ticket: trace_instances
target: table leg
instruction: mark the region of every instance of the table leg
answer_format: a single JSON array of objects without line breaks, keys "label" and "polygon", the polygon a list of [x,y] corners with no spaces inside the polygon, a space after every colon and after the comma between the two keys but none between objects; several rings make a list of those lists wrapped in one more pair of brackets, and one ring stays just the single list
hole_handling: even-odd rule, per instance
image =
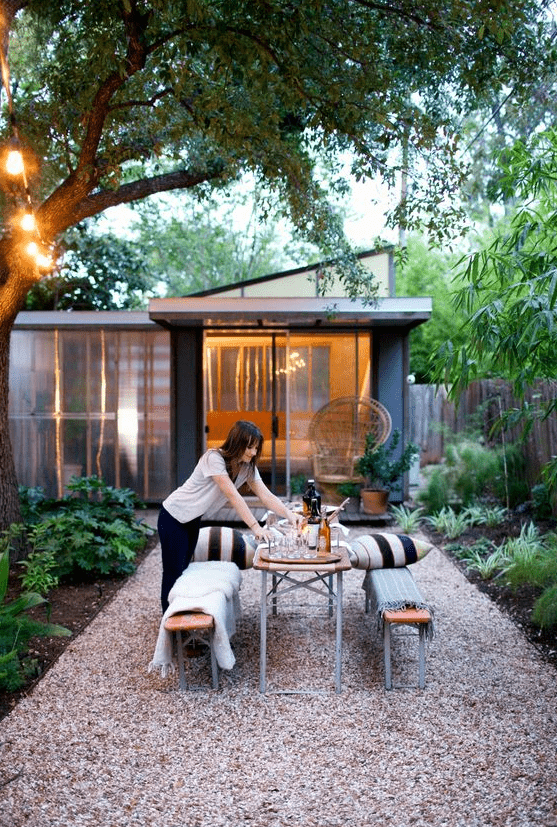
[{"label": "table leg", "polygon": [[277,576],[274,572],[272,575],[272,588],[273,592],[272,603],[272,612],[273,616],[277,616]]},{"label": "table leg", "polygon": [[336,598],[337,602],[336,611],[336,640],[335,679],[335,688],[337,694],[341,692],[342,647],[342,623],[343,619],[342,615],[343,605],[343,571],[337,572],[337,593]]},{"label": "table leg", "polygon": [[267,621],[267,572],[262,570],[261,585],[261,597],[260,620],[260,693],[265,693],[266,689],[266,643]]}]

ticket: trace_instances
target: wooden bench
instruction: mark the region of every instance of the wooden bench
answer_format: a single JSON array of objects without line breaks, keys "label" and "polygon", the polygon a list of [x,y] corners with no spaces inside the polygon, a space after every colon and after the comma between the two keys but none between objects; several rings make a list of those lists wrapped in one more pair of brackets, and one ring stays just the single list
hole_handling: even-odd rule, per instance
[{"label": "wooden bench", "polygon": [[[390,569],[377,569],[366,572],[365,587],[366,593],[366,613],[370,608],[371,596],[374,596],[383,633],[384,667],[385,689],[393,689],[391,661],[391,626],[397,625],[416,628],[418,635],[418,685],[421,690],[425,688],[425,639],[433,635],[433,611],[427,608],[411,573],[407,567]],[[401,608],[394,608],[397,603]]]},{"label": "wooden bench", "polygon": [[212,689],[218,689],[218,667],[213,646],[214,616],[200,612],[182,612],[171,616],[166,620],[164,625],[165,629],[175,635],[179,673],[179,684],[181,692],[190,689],[201,689],[205,687],[189,686],[186,676],[184,653],[184,646],[200,644],[206,644],[210,650],[212,681]]}]

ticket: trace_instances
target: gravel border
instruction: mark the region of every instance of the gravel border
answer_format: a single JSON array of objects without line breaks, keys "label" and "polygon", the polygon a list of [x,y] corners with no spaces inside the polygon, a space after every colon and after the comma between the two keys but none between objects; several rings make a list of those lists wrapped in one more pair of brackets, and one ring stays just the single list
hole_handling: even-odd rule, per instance
[{"label": "gravel border", "polygon": [[[231,672],[222,672],[219,691],[177,692],[177,676],[164,679],[146,670],[156,641],[159,619],[160,554],[157,546],[111,602],[69,647],[32,693],[1,724],[0,827],[132,827],[286,827],[340,827],[347,824],[431,827],[557,827],[557,724],[555,673],[515,626],[436,548],[412,569],[423,594],[436,608],[436,634],[427,651],[426,689],[400,688],[386,693],[383,683],[382,651],[374,617],[364,614],[363,571],[345,573],[343,693],[334,694],[334,620],[310,599],[280,609],[269,636],[268,675],[270,687],[302,689],[302,694],[259,693],[259,572],[245,571],[241,591],[243,615],[233,642],[238,663]],[[400,639],[393,655],[395,683],[417,683],[416,642]],[[205,660],[189,661],[199,680],[209,682],[210,671]],[[360,527],[351,534],[371,531]]]}]

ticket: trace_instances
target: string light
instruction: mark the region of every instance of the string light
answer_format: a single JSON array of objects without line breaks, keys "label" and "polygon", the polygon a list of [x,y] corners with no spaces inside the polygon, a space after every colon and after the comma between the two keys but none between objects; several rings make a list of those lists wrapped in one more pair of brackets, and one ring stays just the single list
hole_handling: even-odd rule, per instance
[{"label": "string light", "polygon": [[25,211],[21,217],[19,224],[22,229],[27,232],[34,232],[37,228],[36,219],[32,211]]},{"label": "string light", "polygon": [[39,231],[31,200],[28,182],[28,176],[23,152],[21,150],[21,142],[14,112],[10,86],[10,74],[4,45],[0,45],[0,63],[2,82],[7,98],[10,122],[13,136],[8,145],[4,164],[7,174],[14,179],[21,179],[20,192],[26,202],[26,209],[16,220],[20,229],[34,237],[30,240],[23,241],[25,253],[33,260],[39,271],[45,272],[51,270],[54,265],[53,258],[48,250],[42,245]]},{"label": "string light", "polygon": [[10,150],[7,155],[5,164],[6,170],[12,177],[18,177],[24,174],[25,170],[22,153],[18,150]]}]

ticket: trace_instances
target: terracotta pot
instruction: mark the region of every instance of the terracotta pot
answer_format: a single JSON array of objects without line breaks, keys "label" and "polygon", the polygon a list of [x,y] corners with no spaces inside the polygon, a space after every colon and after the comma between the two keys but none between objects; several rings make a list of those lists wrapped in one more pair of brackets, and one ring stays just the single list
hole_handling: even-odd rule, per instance
[{"label": "terracotta pot", "polygon": [[385,514],[387,512],[389,496],[389,489],[361,489],[361,495],[362,505],[364,513],[379,515]]}]

